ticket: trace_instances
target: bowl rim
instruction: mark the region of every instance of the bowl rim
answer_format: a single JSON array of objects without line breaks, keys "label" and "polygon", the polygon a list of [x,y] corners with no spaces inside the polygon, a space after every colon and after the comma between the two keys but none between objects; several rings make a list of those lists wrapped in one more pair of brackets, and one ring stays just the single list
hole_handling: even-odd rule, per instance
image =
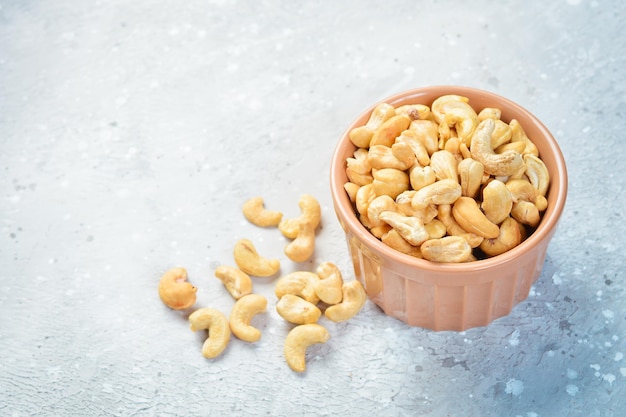
[{"label": "bowl rim", "polygon": [[[330,167],[331,193],[336,213],[345,227],[370,249],[380,253],[383,257],[396,260],[407,266],[433,272],[459,274],[470,272],[475,272],[509,264],[529,252],[545,240],[551,238],[558,224],[565,205],[568,183],[566,164],[558,143],[546,126],[533,113],[511,100],[493,92],[472,87],[452,85],[436,85],[415,88],[397,93],[377,101],[359,114],[343,132],[333,152]],[[417,258],[400,252],[384,244],[362,225],[355,214],[353,207],[343,187],[344,183],[339,180],[340,176],[334,174],[341,171],[345,172],[345,158],[340,157],[345,147],[355,147],[350,141],[348,135],[351,129],[357,126],[357,122],[370,114],[379,103],[393,104],[414,97],[434,95],[454,94],[465,96],[485,95],[491,100],[506,104],[515,113],[523,114],[533,121],[536,128],[545,139],[546,144],[555,161],[556,172],[551,172],[550,193],[556,193],[555,203],[544,212],[540,224],[528,237],[516,247],[502,254],[489,258],[463,263],[439,263]]]}]

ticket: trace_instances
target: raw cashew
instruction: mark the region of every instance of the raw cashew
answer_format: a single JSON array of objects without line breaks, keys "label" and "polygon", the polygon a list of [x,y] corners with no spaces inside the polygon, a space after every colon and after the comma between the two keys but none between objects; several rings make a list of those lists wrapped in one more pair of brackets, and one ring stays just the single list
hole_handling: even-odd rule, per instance
[{"label": "raw cashew", "polygon": [[509,250],[521,243],[522,238],[521,227],[517,221],[510,217],[507,217],[500,226],[500,232],[497,238],[491,239],[484,239],[479,248],[488,256],[496,256]]},{"label": "raw cashew", "polygon": [[356,200],[356,195],[358,190],[361,186],[357,184],[350,182],[348,182],[344,184],[344,188],[350,199],[353,204]]},{"label": "raw cashew", "polygon": [[512,194],[503,182],[493,179],[482,189],[483,199],[481,207],[487,219],[493,223],[498,225],[509,216],[513,203]]},{"label": "raw cashew", "polygon": [[506,151],[500,154],[496,154],[491,145],[491,137],[495,127],[495,123],[493,119],[488,118],[480,122],[472,137],[471,142],[470,149],[472,157],[483,164],[485,172],[491,175],[498,176],[509,176],[514,175],[520,172],[524,169],[524,162],[521,155],[517,152],[512,150]]},{"label": "raw cashew", "polygon": [[511,212],[511,216],[516,220],[523,224],[526,224],[534,227],[538,225],[541,219],[539,211],[537,207],[532,202],[520,200],[513,204]]},{"label": "raw cashew", "polygon": [[369,159],[369,154],[367,149],[359,148],[354,153],[352,158],[347,158],[346,163],[347,163],[346,174],[350,180],[352,182],[359,185],[363,185],[371,183],[373,179],[371,172],[371,165]]},{"label": "raw cashew", "polygon": [[266,298],[259,294],[249,294],[236,301],[232,309],[229,320],[231,332],[239,339],[249,342],[257,342],[261,337],[261,331],[250,324],[253,317],[257,314],[266,310],[267,302]]},{"label": "raw cashew", "polygon": [[420,247],[421,252],[424,258],[425,259],[436,262],[464,262],[470,257],[472,248],[470,246],[464,238],[457,236],[448,236],[438,239],[430,239],[424,242]]},{"label": "raw cashew", "polygon": [[437,123],[430,120],[415,120],[409,125],[409,130],[415,132],[417,137],[424,145],[427,150],[429,155],[433,153],[439,149],[438,146],[439,139],[438,138],[438,128]]},{"label": "raw cashew", "polygon": [[415,153],[409,144],[401,142],[399,143],[395,143],[390,147],[382,145],[376,145],[369,148],[369,161],[373,169],[389,168],[393,168],[401,170],[406,170],[415,164],[417,160]]},{"label": "raw cashew", "polygon": [[523,157],[526,167],[525,173],[531,183],[537,190],[540,195],[545,196],[549,186],[550,178],[548,170],[544,162],[537,156],[530,154],[525,154]]},{"label": "raw cashew", "polygon": [[248,294],[252,293],[252,280],[246,273],[239,269],[229,266],[223,265],[217,267],[215,271],[215,276],[222,282],[224,286],[234,299],[238,299]]},{"label": "raw cashew", "polygon": [[481,121],[487,118],[491,118],[497,120],[501,119],[501,110],[497,108],[486,107],[481,110],[478,114],[478,120]]},{"label": "raw cashew", "polygon": [[452,205],[439,205],[437,208],[438,214],[437,218],[445,225],[448,235],[461,237],[465,239],[472,248],[478,247],[482,242],[484,238],[474,233],[468,232],[457,223],[452,214]]},{"label": "raw cashew", "polygon": [[508,124],[501,120],[497,119],[494,122],[494,130],[491,136],[491,145],[492,149],[497,149],[503,146],[511,141],[512,135],[512,130]]},{"label": "raw cashew", "polygon": [[261,277],[265,277],[273,275],[279,271],[280,267],[280,261],[277,259],[269,259],[264,257],[259,254],[251,241],[247,239],[240,239],[235,245],[233,253],[235,262],[242,271],[250,275]]},{"label": "raw cashew", "polygon": [[431,155],[431,159],[430,166],[434,172],[438,180],[447,179],[451,179],[458,182],[458,174],[457,167],[458,163],[454,155],[446,149],[437,151]]},{"label": "raw cashew", "polygon": [[411,118],[411,120],[424,120],[428,118],[431,114],[430,108],[428,106],[421,104],[406,104],[408,105],[403,105],[396,108],[396,114],[405,114]]},{"label": "raw cashew", "polygon": [[388,195],[395,199],[395,197],[404,191],[408,190],[409,186],[409,177],[407,173],[401,170],[390,168],[385,168],[374,171],[373,174],[374,179],[372,183],[374,193],[379,196],[382,195]]},{"label": "raw cashew", "polygon": [[284,349],[285,358],[289,367],[296,372],[304,372],[306,369],[306,349],[313,344],[324,343],[330,339],[330,335],[326,328],[318,324],[313,323],[309,324],[304,324],[294,327],[288,334],[285,340]]},{"label": "raw cashew", "polygon": [[459,162],[457,167],[459,175],[462,194],[464,196],[475,198],[481,186],[484,172],[484,168],[481,163],[471,158],[466,158]]},{"label": "raw cashew", "polygon": [[321,208],[319,202],[312,195],[304,194],[299,199],[298,204],[302,214],[298,218],[292,219],[284,219],[279,223],[278,228],[284,236],[291,239],[295,239],[298,235],[300,231],[299,223],[311,223],[314,230],[317,228],[321,220]]},{"label": "raw cashew", "polygon": [[406,114],[397,114],[384,122],[374,131],[374,132],[369,145],[371,147],[377,145],[384,145],[390,147],[394,143],[396,138],[405,130],[409,127],[411,120]]},{"label": "raw cashew", "polygon": [[434,100],[431,106],[431,110],[436,121],[441,125],[448,127],[455,127],[458,136],[466,145],[470,144],[472,135],[478,124],[478,117],[474,109],[468,103],[468,98],[456,95],[444,95]]},{"label": "raw cashew", "polygon": [[206,358],[214,358],[220,355],[229,343],[231,332],[228,321],[224,314],[217,310],[212,308],[200,308],[192,313],[189,317],[190,329],[195,332],[199,330],[208,330],[208,337],[204,342],[202,348],[202,355]]},{"label": "raw cashew", "polygon": [[374,132],[381,124],[396,114],[396,109],[392,106],[386,103],[382,103],[377,105],[372,112],[366,125],[357,127],[351,130],[349,134],[349,137],[353,144],[359,148],[366,148],[370,146],[370,142]]},{"label": "raw cashew", "polygon": [[178,267],[167,270],[162,276],[159,282],[158,290],[161,301],[170,308],[176,310],[182,310],[190,307],[194,305],[196,301],[196,294],[197,288],[187,281],[187,273],[186,269]]},{"label": "raw cashew", "polygon": [[404,144],[408,145],[411,149],[415,157],[420,165],[425,166],[429,165],[430,161],[430,156],[427,149],[424,144],[419,138],[417,132],[413,130],[404,130],[395,140],[395,144]]},{"label": "raw cashew", "polygon": [[468,232],[476,234],[485,238],[496,238],[499,233],[499,229],[497,225],[490,221],[480,209],[475,200],[469,197],[459,197],[452,207],[452,213],[454,218],[460,226]]},{"label": "raw cashew", "polygon": [[321,311],[318,307],[298,296],[291,294],[286,294],[276,303],[276,309],[280,316],[290,323],[299,324],[303,324],[316,323],[321,315]]},{"label": "raw cashew", "polygon": [[316,293],[315,288],[320,279],[318,275],[312,272],[304,271],[294,271],[279,278],[275,285],[275,294],[278,299],[282,298],[286,294],[291,294],[299,296],[315,305],[319,302],[319,298]]},{"label": "raw cashew", "polygon": [[538,157],[538,150],[534,143],[529,139],[518,120],[512,119],[509,123],[511,130],[512,135],[511,138],[511,142],[515,142],[520,141],[526,145],[523,154],[530,154]]},{"label": "raw cashew", "polygon": [[434,170],[429,166],[415,166],[410,169],[409,174],[409,178],[412,189],[416,191],[421,189],[436,182],[437,181],[437,177]]},{"label": "raw cashew", "polygon": [[342,294],[343,294],[341,303],[336,304],[329,307],[325,310],[325,317],[335,322],[345,321],[356,315],[364,305],[367,299],[367,295],[361,283],[355,280],[344,284],[342,290]]},{"label": "raw cashew", "polygon": [[392,248],[402,253],[413,255],[415,252],[419,252],[419,247],[412,245],[408,242],[400,235],[396,229],[392,228],[390,230],[383,234],[380,238],[383,243]]},{"label": "raw cashew", "polygon": [[406,216],[400,213],[392,211],[387,211],[380,213],[379,218],[387,223],[391,226],[408,242],[413,245],[417,246],[429,238],[428,233],[424,227],[424,224],[417,218],[410,216]]},{"label": "raw cashew", "polygon": [[264,201],[262,197],[254,197],[244,202],[242,209],[243,213],[247,220],[256,225],[262,227],[273,227],[278,225],[281,220],[283,215],[281,212],[268,210],[264,207]]},{"label": "raw cashew", "polygon": [[326,304],[332,305],[341,302],[342,298],[342,294],[343,278],[341,272],[337,266],[330,262],[323,262],[317,267],[316,272],[320,280],[315,282],[314,290],[319,299]]},{"label": "raw cashew", "polygon": [[447,229],[443,222],[437,219],[434,219],[429,222],[424,224],[424,227],[428,234],[430,239],[439,238],[443,237],[447,234]]},{"label": "raw cashew", "polygon": [[460,184],[456,180],[450,179],[443,179],[420,189],[416,193],[412,199],[411,205],[415,208],[423,208],[430,204],[434,204],[438,205],[443,204],[452,204],[460,197],[462,192]]},{"label": "raw cashew", "polygon": [[312,222],[299,222],[299,232],[295,239],[285,246],[284,252],[287,257],[294,262],[303,262],[310,258],[314,252],[315,248],[315,230]]},{"label": "raw cashew", "polygon": [[368,205],[367,214],[372,226],[378,226],[384,223],[379,217],[381,212],[388,211],[396,211],[397,209],[396,201],[388,195],[382,195],[377,197]]}]

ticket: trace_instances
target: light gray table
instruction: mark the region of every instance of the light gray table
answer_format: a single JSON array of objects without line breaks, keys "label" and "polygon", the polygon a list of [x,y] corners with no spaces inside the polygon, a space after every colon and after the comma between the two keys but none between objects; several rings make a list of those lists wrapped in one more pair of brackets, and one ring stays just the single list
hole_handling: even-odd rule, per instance
[{"label": "light gray table", "polygon": [[[0,412],[2,416],[332,415],[421,416],[626,416],[625,206],[624,177],[626,85],[626,6],[620,1],[326,1],[314,2],[246,1],[2,1],[0,2]],[[371,302],[350,322],[328,325],[332,340],[309,350],[306,374],[290,372],[283,359],[282,342],[288,327],[273,309],[272,280],[255,279],[255,290],[271,299],[268,312],[254,319],[263,332],[262,341],[251,345],[234,339],[220,358],[208,361],[199,355],[203,336],[189,331],[185,312],[173,312],[162,305],[155,290],[159,277],[169,266],[185,266],[198,289],[198,306],[211,306],[227,312],[233,304],[212,272],[219,264],[232,264],[233,242],[244,236],[284,261],[283,271],[311,268],[319,261],[333,261],[353,280],[346,245],[332,208],[328,184],[329,159],[336,141],[352,119],[372,102],[406,89],[437,84],[467,85],[490,90],[513,99],[540,117],[558,139],[568,164],[571,190],[561,224],[550,246],[544,272],[525,302],[491,325],[458,333],[411,328],[383,314]],[[238,209],[246,198],[259,194],[288,217],[298,216],[297,198],[303,193],[314,194],[322,205],[323,218],[315,258],[303,265],[290,264],[281,252],[286,241],[274,230],[261,230],[246,222]]]}]

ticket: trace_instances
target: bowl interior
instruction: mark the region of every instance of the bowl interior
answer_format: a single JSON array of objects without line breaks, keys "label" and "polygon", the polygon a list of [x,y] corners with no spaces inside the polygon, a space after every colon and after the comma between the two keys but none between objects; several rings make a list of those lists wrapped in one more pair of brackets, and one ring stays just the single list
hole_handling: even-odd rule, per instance
[{"label": "bowl interior", "polygon": [[[415,89],[391,96],[374,104],[358,116],[341,137],[333,155],[331,163],[331,190],[337,215],[344,228],[352,234],[370,250],[385,258],[413,267],[441,273],[461,274],[469,270],[478,270],[485,269],[511,261],[552,237],[565,204],[567,189],[567,175],[565,162],[557,142],[540,120],[523,108],[510,100],[490,92],[468,87],[450,86],[436,86]],[[349,139],[348,134],[353,128],[366,123],[372,110],[380,103],[385,102],[397,107],[406,104],[424,104],[430,106],[436,98],[446,94],[456,94],[469,98],[469,103],[477,112],[486,107],[494,107],[500,109],[502,113],[501,119],[506,122],[516,118],[528,136],[538,148],[540,157],[545,164],[550,174],[550,186],[547,193],[548,207],[542,216],[542,220],[532,234],[518,246],[500,255],[476,261],[460,264],[430,262],[401,253],[387,246],[370,233],[360,222],[356,216],[352,204],[343,187],[348,180],[345,172],[346,158],[351,157],[356,148]]]}]

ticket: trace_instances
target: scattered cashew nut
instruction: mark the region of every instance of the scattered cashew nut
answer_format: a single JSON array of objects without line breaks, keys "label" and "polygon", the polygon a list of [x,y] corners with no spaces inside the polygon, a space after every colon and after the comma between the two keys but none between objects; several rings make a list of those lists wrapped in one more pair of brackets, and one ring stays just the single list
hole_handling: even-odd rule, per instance
[{"label": "scattered cashew nut", "polygon": [[161,278],[158,287],[159,295],[164,304],[170,308],[176,310],[182,310],[190,307],[194,305],[196,301],[196,294],[197,288],[187,281],[187,273],[186,269],[180,267],[176,267],[165,272]]},{"label": "scattered cashew nut", "polygon": [[344,284],[342,288],[342,301],[327,308],[324,313],[325,317],[335,322],[339,322],[347,320],[353,317],[361,310],[367,299],[367,295],[365,290],[359,281],[354,280]]},{"label": "scattered cashew nut", "polygon": [[298,203],[302,214],[298,218],[290,219],[284,219],[279,223],[278,227],[285,237],[292,239],[295,239],[298,235],[300,231],[300,223],[311,223],[313,230],[317,228],[321,220],[321,208],[319,202],[312,195],[304,194],[299,199]]},{"label": "scattered cashew nut", "polygon": [[279,315],[287,321],[296,324],[308,324],[317,322],[321,315],[320,309],[314,304],[296,295],[290,294],[284,294],[276,304],[276,309]]},{"label": "scattered cashew nut", "polygon": [[296,372],[304,372],[306,369],[306,349],[313,344],[324,343],[330,339],[330,335],[327,329],[319,324],[312,323],[310,324],[304,324],[294,327],[288,334],[285,340],[284,351],[285,358],[289,367]]},{"label": "scattered cashew nut", "polygon": [[231,332],[228,321],[224,314],[218,310],[211,308],[200,308],[192,313],[189,317],[190,329],[195,332],[199,330],[208,330],[208,337],[204,342],[202,348],[202,355],[206,358],[214,358],[220,355],[229,343]]},{"label": "scattered cashew nut", "polygon": [[262,256],[258,253],[253,243],[247,239],[240,239],[235,245],[233,253],[235,262],[242,271],[250,275],[261,277],[267,277],[276,274],[280,268],[280,261],[277,259],[269,259]]},{"label": "scattered cashew nut", "polygon": [[315,281],[314,290],[319,299],[324,303],[332,305],[341,302],[342,298],[342,294],[343,278],[341,272],[337,266],[330,262],[324,262],[317,266],[316,272],[320,279]]},{"label": "scattered cashew nut", "polygon": [[250,324],[253,317],[257,314],[266,310],[267,302],[266,298],[259,294],[249,294],[237,300],[232,309],[229,320],[231,332],[239,339],[249,342],[257,342],[261,337],[261,331]]},{"label": "scattered cashew nut", "polygon": [[282,218],[283,214],[278,211],[267,210],[264,205],[264,201],[262,197],[254,197],[243,203],[242,211],[247,220],[256,225],[262,227],[273,227],[278,225]]},{"label": "scattered cashew nut", "polygon": [[215,276],[222,282],[224,286],[234,299],[238,299],[244,296],[252,293],[252,281],[248,274],[237,268],[229,266],[223,265],[217,267],[215,271]]},{"label": "scattered cashew nut", "polygon": [[294,271],[283,276],[278,279],[275,285],[275,294],[278,299],[282,298],[286,294],[290,294],[297,295],[314,304],[320,301],[316,293],[315,288],[316,284],[320,279],[316,273],[305,271]]}]

